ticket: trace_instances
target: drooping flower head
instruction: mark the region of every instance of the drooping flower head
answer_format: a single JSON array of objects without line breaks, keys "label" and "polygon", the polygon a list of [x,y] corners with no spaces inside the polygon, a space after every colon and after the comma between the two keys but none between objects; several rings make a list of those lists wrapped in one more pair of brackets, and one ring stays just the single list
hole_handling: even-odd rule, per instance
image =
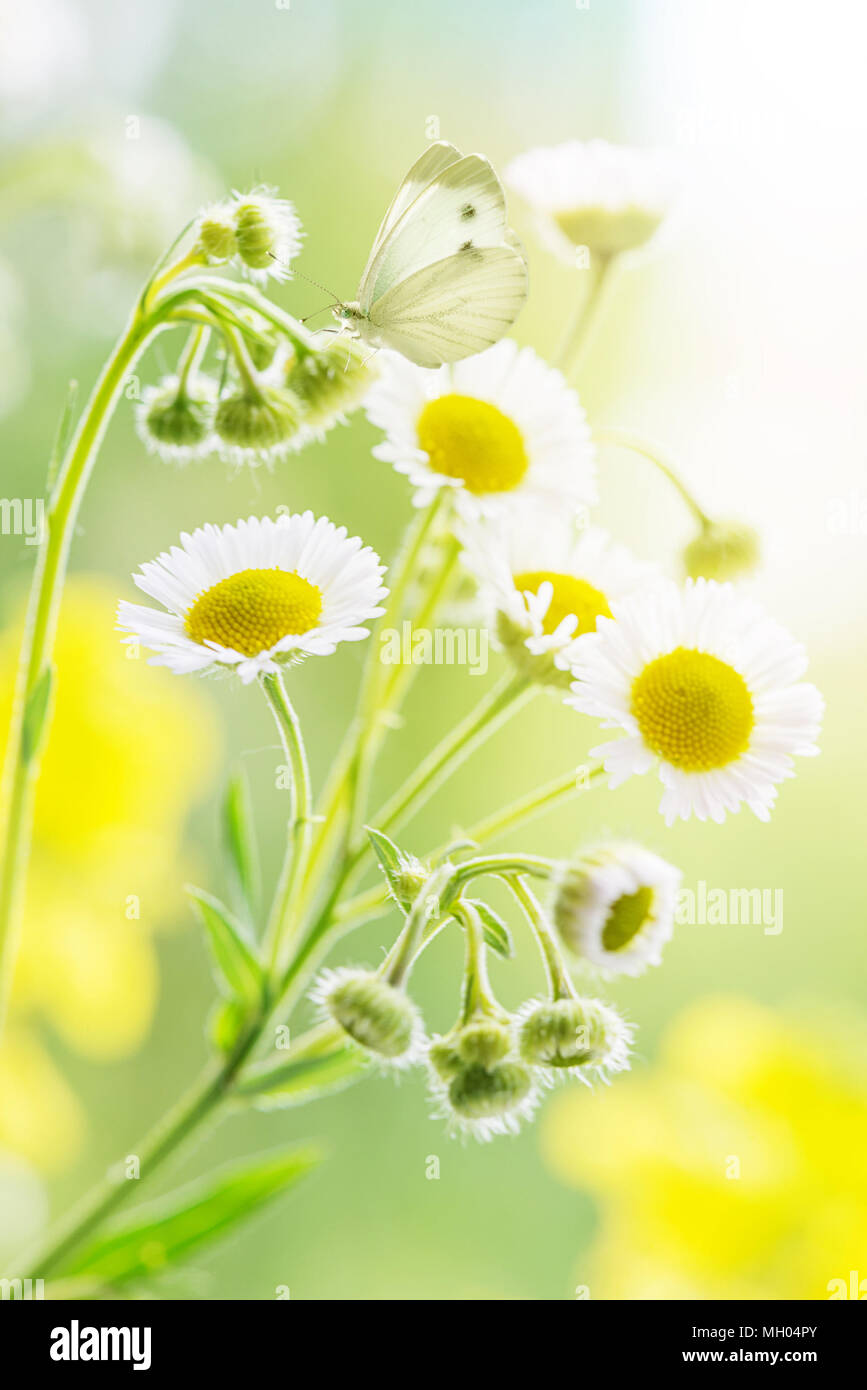
[{"label": "drooping flower head", "polygon": [[654,567],[637,562],[625,547],[615,543],[598,527],[579,531],[554,511],[545,510],[510,518],[468,524],[463,527],[464,562],[479,581],[490,624],[511,660],[532,679],[545,684],[567,686],[571,683],[570,657],[577,637],[595,630],[598,617],[611,617],[610,602],[636,591],[657,576]]},{"label": "drooping flower head", "polygon": [[553,147],[535,148],[513,159],[504,172],[505,183],[528,203],[536,214],[544,241],[563,259],[574,265],[576,248],[585,247],[602,260],[644,244],[655,233],[670,206],[676,186],[676,177],[671,157],[667,152],[613,145],[600,139],[584,142],[573,140]]},{"label": "drooping flower head", "polygon": [[206,526],[181,537],[180,544],[147,564],[132,579],[142,591],[162,604],[165,611],[123,601],[119,607],[119,627],[154,653],[152,664],[165,665],[177,673],[229,667],[246,683],[311,654],[330,654],[340,642],[360,640],[369,634],[363,623],[381,614],[380,602],[387,592],[381,583],[384,570],[376,553],[323,517],[317,519],[309,512],[272,518],[240,520],[236,525]]},{"label": "drooping flower head", "polygon": [[213,426],[217,407],[217,386],[213,379],[200,373],[195,373],[182,382],[177,375],[165,376],[157,385],[145,388],[136,410],[136,431],[148,450],[168,462],[180,463],[209,454],[214,448]]},{"label": "drooping flower head", "polygon": [[386,432],[386,440],[374,448],[374,454],[408,476],[415,489],[415,504],[424,506],[441,488],[453,489],[459,512],[466,517],[525,510],[528,504],[545,505],[569,515],[595,501],[595,455],[583,409],[560,373],[547,365],[529,348],[519,349],[512,340],[504,340],[479,355],[439,369],[421,369],[395,354],[382,354],[381,377],[368,394],[366,409],[371,422]]},{"label": "drooping flower head", "polygon": [[756,604],[729,585],[701,579],[678,586],[667,580],[647,594],[612,603],[612,619],[599,619],[596,632],[579,638],[572,663],[576,678],[569,704],[623,730],[626,736],[592,750],[602,758],[612,787],[656,765],[665,788],[660,807],[668,823],[692,815],[721,822],[745,802],[761,820],[768,820],[779,782],[793,774],[793,756],[815,754],[824,701],[814,686],[800,681],[807,664],[804,649]]},{"label": "drooping flower head", "polygon": [[613,974],[639,975],[649,965],[660,965],[663,945],[672,937],[681,871],[650,851],[636,844],[612,844],[586,850],[560,872],[553,904],[553,918],[562,942],[573,957]]}]

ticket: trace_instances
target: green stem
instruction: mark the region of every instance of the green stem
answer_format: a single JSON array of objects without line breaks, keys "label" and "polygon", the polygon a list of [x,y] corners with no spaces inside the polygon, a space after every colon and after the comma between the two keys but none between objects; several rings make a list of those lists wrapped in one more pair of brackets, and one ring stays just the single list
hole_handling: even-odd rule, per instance
[{"label": "green stem", "polygon": [[260,678],[260,684],[271,708],[291,770],[290,812],[286,850],[282,869],[265,937],[264,947],[269,960],[272,980],[278,979],[291,949],[295,929],[299,919],[297,898],[304,878],[311,839],[312,823],[312,798],[310,777],[306,753],[298,717],[289,699],[281,675],[265,675]]},{"label": "green stem", "polygon": [[463,862],[454,869],[455,885],[459,889],[477,877],[488,874],[503,876],[518,874],[529,874],[545,878],[550,877],[554,861],[544,856],[505,853],[478,857]]},{"label": "green stem", "polygon": [[611,271],[616,262],[616,257],[599,258],[591,288],[578,305],[575,315],[568,326],[554,359],[554,364],[567,376],[577,371],[599,318],[605,293],[611,282]]},{"label": "green stem", "polygon": [[503,1013],[494,996],[487,972],[487,954],[482,923],[477,909],[471,903],[459,902],[454,905],[454,915],[463,927],[465,935],[465,964],[462,988],[462,998],[459,1025],[466,1025],[474,1016],[483,1015],[500,1018]]},{"label": "green stem", "polygon": [[[4,766],[2,804],[4,809],[0,853],[0,1031],[4,1023],[19,939],[24,886],[31,842],[35,789],[40,763],[38,748],[27,747],[26,716],[35,691],[50,669],[71,542],[82,501],[102,438],[129,372],[160,324],[159,313],[147,318],[137,308],[107,362],[81,418],[47,507],[45,539],[39,548],[21,648],[19,673]],[[42,720],[41,743],[47,731],[51,710],[46,710]]]},{"label": "green stem", "polygon": [[557,942],[543,909],[534,894],[519,875],[506,876],[506,881],[523,910],[532,930],[542,957],[552,999],[557,1000],[576,997],[574,989]]},{"label": "green stem", "polygon": [[536,691],[524,676],[506,675],[472,711],[423,760],[397,793],[385,803],[370,820],[380,831],[399,826],[410,814],[416,812],[483,741],[490,737],[517,708]]},{"label": "green stem", "polygon": [[[385,610],[372,633],[363,671],[357,716],[351,725],[319,803],[318,828],[311,848],[303,897],[307,905],[316,888],[322,862],[343,822],[357,820],[357,809],[362,797],[362,780],[366,774],[365,765],[374,752],[371,745],[384,728],[384,715],[398,704],[397,692],[389,696],[378,706],[375,697],[375,689],[381,681],[381,664],[378,659],[378,638],[385,626],[396,621],[400,613],[420,554],[434,524],[442,502],[439,496],[426,510],[417,513],[410,527],[400,554],[389,574],[390,587]],[[345,832],[344,847],[352,832],[353,826]]]},{"label": "green stem", "polygon": [[30,1257],[27,1265],[35,1271],[34,1277],[45,1278],[52,1274],[75,1248],[123,1204],[190,1135],[215,1109],[228,1093],[235,1075],[259,1037],[261,1026],[260,1022],[243,1036],[230,1056],[223,1063],[210,1065],[188,1094],[151,1130],[134,1151],[139,1161],[139,1181],[131,1181],[106,1179],[57,1227],[48,1246]]},{"label": "green stem", "polygon": [[603,428],[593,432],[598,444],[607,444],[637,453],[652,463],[675,488],[701,527],[705,529],[712,524],[711,518],[707,515],[693,496],[674,468],[664,457],[660,450],[630,431],[619,428]]}]

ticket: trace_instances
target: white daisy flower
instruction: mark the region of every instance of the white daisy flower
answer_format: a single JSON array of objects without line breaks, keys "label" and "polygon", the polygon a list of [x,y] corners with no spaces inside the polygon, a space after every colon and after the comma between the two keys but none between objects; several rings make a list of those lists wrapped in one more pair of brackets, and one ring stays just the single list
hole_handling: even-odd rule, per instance
[{"label": "white daisy flower", "polygon": [[369,630],[360,625],[382,613],[379,603],[387,592],[381,581],[384,570],[376,553],[323,517],[317,519],[309,512],[272,518],[240,520],[236,525],[206,526],[181,537],[181,543],[144,566],[132,579],[141,590],[162,604],[166,611],[124,601],[119,605],[118,626],[129,634],[125,642],[139,642],[157,654],[151,661],[181,674],[229,666],[245,684],[312,654],[332,654],[338,643],[366,638]]},{"label": "white daisy flower", "polygon": [[479,355],[436,370],[417,367],[396,354],[384,354],[382,374],[367,396],[366,409],[371,422],[386,432],[386,440],[372,452],[407,476],[415,487],[415,505],[425,505],[442,488],[453,488],[460,514],[471,517],[533,503],[573,512],[595,501],[595,452],[581,403],[559,372],[547,366],[530,348],[519,349],[512,340],[504,340]]},{"label": "white daisy flower", "polygon": [[683,589],[667,580],[648,594],[612,603],[613,619],[599,619],[596,632],[579,638],[572,668],[577,678],[569,704],[625,731],[626,737],[592,750],[603,759],[612,788],[657,764],[665,790],[659,806],[668,824],[692,814],[720,822],[744,802],[765,821],[776,798],[776,784],[793,774],[793,755],[815,755],[824,702],[814,686],[799,681],[806,668],[805,650],[757,605],[729,585],[701,579],[687,581]]},{"label": "white daisy flower", "polygon": [[571,682],[570,662],[577,637],[595,630],[598,617],[611,617],[610,602],[638,590],[656,577],[655,567],[638,562],[624,546],[617,544],[599,527],[579,531],[555,515],[539,512],[493,522],[484,520],[462,526],[463,561],[479,582],[490,616],[490,623],[511,659],[531,678],[546,684],[567,685]]},{"label": "white daisy flower", "polygon": [[613,974],[639,975],[649,965],[660,965],[663,947],[672,935],[679,887],[682,877],[679,869],[637,844],[614,844],[587,851],[561,871],[553,903],[553,918],[562,941],[572,955]]},{"label": "white daisy flower", "polygon": [[654,234],[672,202],[676,184],[675,168],[669,152],[612,145],[600,139],[586,142],[575,140],[551,147],[533,149],[513,159],[504,172],[504,182],[528,203],[536,214],[544,240],[563,259],[574,265],[576,247],[586,247],[603,259],[644,244]]}]

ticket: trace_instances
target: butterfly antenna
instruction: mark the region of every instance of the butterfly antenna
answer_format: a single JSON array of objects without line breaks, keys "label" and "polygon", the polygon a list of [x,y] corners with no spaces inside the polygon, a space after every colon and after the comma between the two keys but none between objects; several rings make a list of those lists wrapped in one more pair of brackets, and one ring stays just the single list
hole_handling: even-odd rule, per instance
[{"label": "butterfly antenna", "polygon": [[[297,270],[293,270],[293,275],[303,279],[331,296],[332,303],[324,307],[328,308],[343,307],[343,301],[338,298],[330,289],[311,277]],[[270,250],[267,254],[279,264],[283,264]],[[324,312],[324,310],[319,310],[314,313]],[[307,317],[314,317],[316,314],[312,314]],[[306,322],[306,319],[302,319],[301,322]]]}]

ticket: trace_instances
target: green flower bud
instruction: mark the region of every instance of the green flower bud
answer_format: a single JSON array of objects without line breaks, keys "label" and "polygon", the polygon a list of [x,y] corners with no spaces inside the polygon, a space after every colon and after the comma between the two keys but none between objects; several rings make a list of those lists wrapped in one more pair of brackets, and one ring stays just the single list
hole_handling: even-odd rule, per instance
[{"label": "green flower bud", "polygon": [[227,447],[233,461],[251,463],[268,462],[298,445],[303,437],[301,430],[302,411],[300,403],[290,392],[263,384],[254,390],[242,385],[237,391],[221,400],[217,409],[214,425],[216,435]]},{"label": "green flower bud", "polygon": [[736,521],[726,522],[711,522],[685,549],[683,559],[687,575],[692,578],[703,577],[723,582],[741,577],[751,572],[758,566],[760,559],[760,537],[752,527]]},{"label": "green flower bud", "polygon": [[462,1068],[449,1082],[443,1098],[443,1108],[452,1126],[486,1140],[499,1133],[516,1132],[521,1120],[531,1115],[537,1096],[532,1073],[526,1065],[516,1060],[501,1060],[491,1067],[474,1064]]},{"label": "green flower bud", "polygon": [[245,195],[238,195],[234,204],[232,221],[239,260],[255,279],[270,276],[283,280],[288,274],[288,265],[301,248],[301,227],[291,203],[277,198],[269,189],[259,189]]},{"label": "green flower bud", "polygon": [[443,1037],[434,1039],[428,1047],[428,1059],[442,1081],[450,1081],[459,1075],[469,1066],[477,1065],[490,1069],[507,1056],[512,1049],[513,1040],[508,1024],[495,1018],[478,1015],[465,1024],[460,1024]]},{"label": "green flower bud", "polygon": [[238,247],[233,223],[231,207],[221,205],[207,210],[201,215],[198,225],[198,243],[210,264],[224,263],[237,253]]},{"label": "green flower bud", "polygon": [[360,404],[378,372],[372,363],[369,347],[346,337],[328,340],[315,350],[302,356],[292,355],[286,366],[285,382],[305,406],[305,423],[314,430],[324,431],[344,418]]},{"label": "green flower bud", "polygon": [[149,450],[172,462],[182,462],[210,451],[213,445],[213,432],[216,409],[217,386],[209,378],[198,375],[188,380],[182,388],[176,376],[165,377],[157,386],[146,389],[136,412],[136,427],[140,438]]},{"label": "green flower bud", "polygon": [[530,1001],[519,1013],[518,1046],[521,1057],[530,1065],[560,1069],[588,1069],[602,1075],[627,1069],[632,1030],[615,1010],[595,999],[568,998],[554,1001]]},{"label": "green flower bud", "polygon": [[323,973],[312,995],[333,1020],[338,1023],[356,1043],[380,1059],[398,1066],[410,1065],[418,1059],[423,1033],[419,1014],[415,1005],[402,990],[391,985],[375,972],[362,969],[344,968]]}]

